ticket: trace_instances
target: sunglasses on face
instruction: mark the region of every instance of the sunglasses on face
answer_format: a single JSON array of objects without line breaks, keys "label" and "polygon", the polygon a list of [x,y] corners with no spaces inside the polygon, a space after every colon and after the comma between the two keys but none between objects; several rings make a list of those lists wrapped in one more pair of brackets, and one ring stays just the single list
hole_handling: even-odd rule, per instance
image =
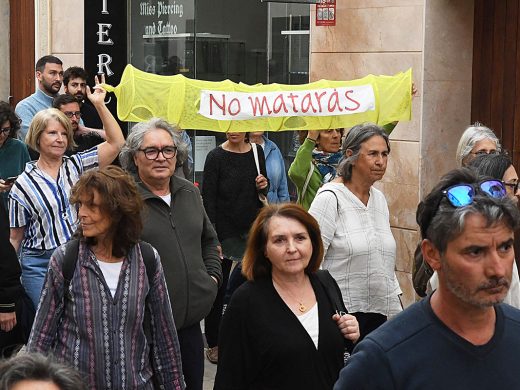
[{"label": "sunglasses on face", "polygon": [[507,194],[506,189],[503,182],[498,180],[486,180],[476,184],[458,184],[450,187],[442,191],[443,196],[445,196],[453,207],[464,207],[470,205],[473,201],[477,193],[482,193],[493,198],[504,198]]}]

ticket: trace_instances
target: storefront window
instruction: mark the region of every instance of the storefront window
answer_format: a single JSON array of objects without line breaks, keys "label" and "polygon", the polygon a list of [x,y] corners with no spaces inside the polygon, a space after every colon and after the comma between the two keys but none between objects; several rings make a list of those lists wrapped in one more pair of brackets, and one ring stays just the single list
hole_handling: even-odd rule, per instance
[{"label": "storefront window", "polygon": [[[129,59],[131,64],[144,71],[164,75],[182,74],[188,77],[213,81],[230,80],[249,84],[268,83],[300,84],[308,82],[309,54],[309,5],[271,3],[254,0],[245,1],[241,0],[128,0],[130,12]],[[201,182],[204,153],[196,146],[198,140],[207,144],[208,138],[197,137],[215,137],[215,146],[225,141],[225,134],[186,128],[192,140],[196,169],[193,179]],[[268,134],[280,147],[289,165],[294,152],[294,132]]]}]

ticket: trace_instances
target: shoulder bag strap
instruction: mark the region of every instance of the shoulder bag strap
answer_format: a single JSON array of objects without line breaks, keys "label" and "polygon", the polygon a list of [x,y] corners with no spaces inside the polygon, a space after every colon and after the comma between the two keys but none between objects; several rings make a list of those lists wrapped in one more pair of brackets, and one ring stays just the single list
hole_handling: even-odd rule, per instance
[{"label": "shoulder bag strap", "polygon": [[302,203],[309,184],[309,183],[314,172],[314,165],[311,160],[310,164],[310,168],[307,175],[306,179],[302,188],[302,190],[298,197],[297,202],[297,203],[301,205]]},{"label": "shoulder bag strap", "polygon": [[255,163],[257,170],[258,175],[262,174],[261,173],[259,165],[258,152],[256,143],[251,143],[252,148],[255,161]]}]

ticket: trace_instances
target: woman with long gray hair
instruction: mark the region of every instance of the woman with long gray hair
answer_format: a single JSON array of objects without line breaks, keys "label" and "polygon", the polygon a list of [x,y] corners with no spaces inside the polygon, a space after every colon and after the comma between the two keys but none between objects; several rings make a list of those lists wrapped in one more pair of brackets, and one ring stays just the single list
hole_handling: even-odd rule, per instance
[{"label": "woman with long gray hair", "polygon": [[390,146],[388,136],[382,128],[373,124],[365,124],[353,127],[347,134],[342,144],[343,158],[339,165],[336,179],[326,184],[320,189],[309,210],[319,223],[325,251],[324,259],[322,267],[328,270],[336,280],[341,290],[348,311],[356,316],[360,325],[361,338],[384,323],[389,316],[396,314],[402,309],[398,295],[401,293],[395,274],[396,243],[390,229],[388,207],[384,194],[373,186],[376,181],[381,180],[386,170]]}]

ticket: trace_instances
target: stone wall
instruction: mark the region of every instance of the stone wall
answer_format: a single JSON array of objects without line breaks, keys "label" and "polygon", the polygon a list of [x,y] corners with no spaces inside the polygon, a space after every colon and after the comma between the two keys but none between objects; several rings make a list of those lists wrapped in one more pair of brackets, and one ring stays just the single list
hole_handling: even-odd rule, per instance
[{"label": "stone wall", "polygon": [[471,70],[473,1],[425,0],[337,0],[336,27],[325,27],[315,26],[315,8],[311,12],[311,82],[320,78],[335,79],[351,79],[363,77],[367,74],[392,74],[412,68],[414,80],[419,92],[413,100],[412,121],[399,123],[390,136],[392,149],[385,178],[377,185],[385,194],[389,205],[392,230],[398,244],[396,269],[398,278],[404,294],[404,304],[408,305],[415,300],[411,279],[413,253],[419,238],[415,218],[416,207],[425,190],[429,190],[441,174],[454,165],[453,159],[456,143],[470,116],[471,92]]},{"label": "stone wall", "polygon": [[9,25],[9,0],[0,0],[0,37],[4,37],[0,41],[0,100],[7,101],[10,93],[10,77],[9,68],[10,70],[9,41],[10,32]]}]

